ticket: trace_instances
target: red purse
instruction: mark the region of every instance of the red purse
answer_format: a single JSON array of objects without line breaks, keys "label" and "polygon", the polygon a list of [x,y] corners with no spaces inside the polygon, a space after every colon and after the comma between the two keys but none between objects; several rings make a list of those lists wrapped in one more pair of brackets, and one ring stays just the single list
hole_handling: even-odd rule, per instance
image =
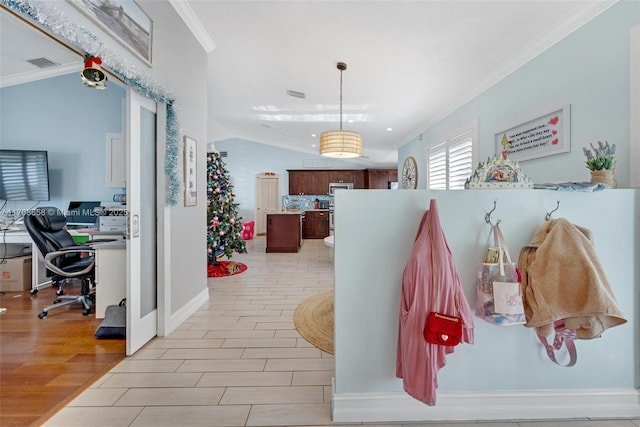
[{"label": "red purse", "polygon": [[462,330],[463,322],[461,318],[456,316],[450,316],[435,312],[431,312],[428,316],[425,325],[423,333],[425,339],[428,343],[446,346],[454,346],[459,344],[462,339]]}]

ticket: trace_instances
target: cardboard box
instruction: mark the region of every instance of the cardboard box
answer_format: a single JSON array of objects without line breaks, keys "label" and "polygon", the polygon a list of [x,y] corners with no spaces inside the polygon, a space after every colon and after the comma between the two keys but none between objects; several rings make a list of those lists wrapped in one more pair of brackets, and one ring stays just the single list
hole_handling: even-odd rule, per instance
[{"label": "cardboard box", "polygon": [[0,266],[0,291],[7,292],[29,290],[32,286],[32,256],[20,256],[22,257],[7,258]]}]

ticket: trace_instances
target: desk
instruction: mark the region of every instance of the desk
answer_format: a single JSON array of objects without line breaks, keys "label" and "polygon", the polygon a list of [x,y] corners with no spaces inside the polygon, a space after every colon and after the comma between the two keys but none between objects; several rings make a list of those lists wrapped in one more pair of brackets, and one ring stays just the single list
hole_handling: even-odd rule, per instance
[{"label": "desk", "polygon": [[122,299],[126,298],[126,240],[117,240],[115,241],[91,244],[95,251],[96,262],[95,267],[96,294],[95,299],[95,318],[99,319],[104,318],[105,310],[108,305],[117,305]]},{"label": "desk", "polygon": [[[120,239],[112,242],[97,243],[92,245],[96,251],[96,310],[95,308],[96,318],[103,318],[106,305],[117,304],[126,296],[126,241],[122,239],[122,233],[106,232],[85,232],[81,233],[74,230],[69,230],[71,235],[87,235],[96,240],[110,238]],[[46,276],[46,270],[43,259],[37,247],[26,230],[8,230],[4,233],[4,239],[0,235],[0,240],[10,244],[32,245],[32,292],[50,283]]]},{"label": "desk", "polygon": [[10,244],[14,244],[31,245],[32,265],[32,291],[37,290],[39,286],[47,285],[49,281],[46,277],[46,270],[44,267],[44,260],[41,256],[37,247],[26,230],[8,230],[6,231],[2,231],[2,237],[0,237],[0,241]]}]

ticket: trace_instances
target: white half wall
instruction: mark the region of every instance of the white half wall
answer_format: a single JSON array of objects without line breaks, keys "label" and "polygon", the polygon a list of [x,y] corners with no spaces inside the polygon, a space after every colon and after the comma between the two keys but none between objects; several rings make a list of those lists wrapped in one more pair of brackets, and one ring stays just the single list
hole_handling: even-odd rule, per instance
[{"label": "white half wall", "polygon": [[[463,420],[470,419],[586,417],[592,407],[599,411],[590,416],[640,416],[639,381],[639,317],[638,268],[640,192],[628,189],[589,193],[542,190],[477,190],[455,191],[401,190],[358,190],[338,192],[335,197],[335,374],[333,412],[335,422]],[[578,363],[572,368],[557,367],[549,360],[531,329],[523,326],[497,327],[475,317],[475,343],[458,345],[438,374],[438,402],[432,408],[411,398],[403,391],[402,380],[395,377],[396,353],[402,270],[410,256],[418,224],[432,197],[437,200],[441,221],[467,300],[475,308],[475,280],[477,265],[486,250],[489,227],[484,216],[496,204],[493,220],[501,220],[501,226],[514,259],[544,221],[546,214],[559,206],[552,218],[563,217],[592,231],[596,250],[618,301],[628,320],[626,324],[609,329],[598,339],[577,341]],[[555,403],[547,396],[557,396]],[[497,411],[485,411],[489,406]]]}]

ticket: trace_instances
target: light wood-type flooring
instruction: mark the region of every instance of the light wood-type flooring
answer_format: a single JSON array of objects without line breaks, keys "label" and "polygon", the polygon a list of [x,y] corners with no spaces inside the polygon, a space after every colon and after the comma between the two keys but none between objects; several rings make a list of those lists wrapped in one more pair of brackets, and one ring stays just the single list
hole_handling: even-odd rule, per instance
[{"label": "light wood-type flooring", "polygon": [[[210,300],[168,337],[154,339],[135,355],[123,361],[49,420],[45,425],[60,427],[96,425],[108,426],[331,426],[331,380],[334,375],[334,357],[310,345],[295,330],[292,320],[294,310],[306,297],[333,287],[333,250],[323,245],[323,240],[307,240],[298,254],[265,253],[264,236],[248,241],[248,254],[234,254],[233,260],[248,264],[248,270],[240,275],[208,280]],[[565,421],[449,423],[446,427],[464,426],[485,427],[639,427],[640,420],[582,420]],[[409,424],[377,424],[379,425],[431,426],[439,424]]]},{"label": "light wood-type flooring", "polygon": [[[98,340],[93,335],[101,320],[92,315],[83,317],[81,305],[77,304],[50,311],[46,319],[40,319],[36,316],[46,306],[51,304],[56,297],[54,288],[48,287],[31,296],[29,291],[0,293],[0,307],[8,309],[0,315],[0,427],[39,425],[45,420],[125,358],[125,339]],[[78,294],[79,287],[70,287],[64,294]]]}]

